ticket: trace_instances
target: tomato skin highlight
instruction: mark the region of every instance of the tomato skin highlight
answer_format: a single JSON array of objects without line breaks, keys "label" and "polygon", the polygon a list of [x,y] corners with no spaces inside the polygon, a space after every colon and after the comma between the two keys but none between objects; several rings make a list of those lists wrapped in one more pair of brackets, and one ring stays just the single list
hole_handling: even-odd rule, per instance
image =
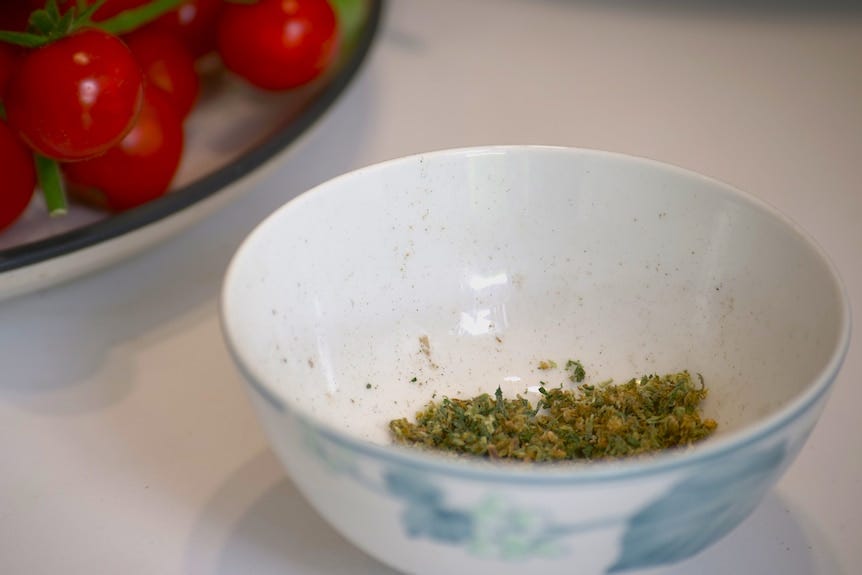
[{"label": "tomato skin highlight", "polygon": [[67,161],[89,158],[103,153],[121,140],[130,129],[140,109],[142,101],[143,73],[130,51],[119,38],[97,29],[85,29],[23,55],[9,80],[4,102],[9,124],[29,146],[46,157]]},{"label": "tomato skin highlight", "polygon": [[327,0],[263,0],[252,4],[226,3],[222,12],[218,28],[218,50],[225,67],[259,88],[276,91],[293,88],[309,82],[321,74],[335,58],[340,40],[336,14]]},{"label": "tomato skin highlight", "polygon": [[5,229],[15,222],[27,208],[34,194],[36,183],[36,175],[34,163],[31,151],[4,122],[0,120],[0,230]]},{"label": "tomato skin highlight", "polygon": [[87,160],[63,164],[63,171],[72,195],[86,203],[117,212],[130,209],[162,196],[169,188],[179,166],[183,150],[184,139],[182,118],[166,93],[151,84],[146,84],[144,90],[144,102],[140,113],[132,129],[119,144],[100,156]]},{"label": "tomato skin highlight", "polygon": [[184,44],[175,37],[144,28],[125,37],[126,42],[142,69],[148,81],[167,93],[183,119],[191,112],[197,100],[200,90],[200,79],[195,68],[195,60]]}]

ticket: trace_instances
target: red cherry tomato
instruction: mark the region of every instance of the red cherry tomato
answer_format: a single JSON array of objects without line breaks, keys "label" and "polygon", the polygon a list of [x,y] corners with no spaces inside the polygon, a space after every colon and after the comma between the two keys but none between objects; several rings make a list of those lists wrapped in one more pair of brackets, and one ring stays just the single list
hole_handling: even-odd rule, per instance
[{"label": "red cherry tomato", "polygon": [[[24,31],[27,27],[31,10],[37,9],[31,7],[28,2],[23,2],[19,0],[0,0],[2,7],[0,7],[0,30]],[[44,6],[38,6],[39,9]]]},{"label": "red cherry tomato", "polygon": [[5,229],[20,217],[31,201],[36,183],[36,176],[32,153],[8,126],[0,120],[0,230]]},{"label": "red cherry tomato", "polygon": [[223,0],[183,0],[178,8],[163,15],[144,27],[175,36],[183,42],[196,59],[216,50],[216,34],[217,24],[224,4]]},{"label": "red cherry tomato", "polygon": [[152,200],[166,193],[178,168],[183,148],[183,134],[182,119],[167,95],[149,83],[144,88],[144,103],[135,125],[120,143],[99,157],[63,165],[63,170],[72,194],[88,203],[101,206],[113,211],[124,211]]},{"label": "red cherry tomato", "polygon": [[7,43],[0,42],[0,102],[4,99],[5,91],[14,68],[22,52],[22,49]]},{"label": "red cherry tomato", "polygon": [[150,82],[167,93],[183,119],[190,113],[197,99],[200,88],[200,81],[195,66],[195,60],[184,45],[174,37],[146,29],[134,32],[124,39]]},{"label": "red cherry tomato", "polygon": [[338,26],[336,16],[327,0],[262,0],[252,4],[226,3],[218,26],[218,49],[225,66],[257,87],[270,90],[288,89],[307,83],[322,73],[336,56],[338,44]]},{"label": "red cherry tomato", "polygon": [[130,129],[141,106],[143,75],[131,52],[120,39],[98,29],[85,29],[26,54],[14,71],[7,88],[5,104],[9,125],[35,150],[45,156],[61,160],[77,160],[101,154],[120,141]]},{"label": "red cherry tomato", "polygon": [[[182,0],[179,6],[139,29],[154,30],[177,37],[183,42],[195,58],[199,57],[215,50],[216,43],[215,30],[219,14],[224,0]],[[139,7],[153,0],[106,0],[93,16],[94,21],[99,22],[110,18],[126,10]],[[87,4],[92,4],[97,0],[87,0]]]}]

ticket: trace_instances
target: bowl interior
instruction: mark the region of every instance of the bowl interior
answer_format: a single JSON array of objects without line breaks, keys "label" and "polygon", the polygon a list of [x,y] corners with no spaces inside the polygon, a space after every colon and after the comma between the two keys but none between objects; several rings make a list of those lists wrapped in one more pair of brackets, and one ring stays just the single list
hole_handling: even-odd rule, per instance
[{"label": "bowl interior", "polygon": [[545,147],[501,147],[440,152],[388,162],[337,178],[289,203],[264,222],[241,247],[228,272],[222,308],[228,340],[248,375],[291,408],[336,429],[378,443],[388,443],[387,422],[394,417],[411,416],[431,398],[470,396],[502,387],[504,393],[533,397],[540,382],[556,386],[567,379],[563,370],[539,370],[539,361],[581,359],[592,382],[686,369],[702,374],[710,390],[704,412],[719,421],[719,434],[731,433],[774,413],[812,389],[841,344],[845,311],[840,288],[829,264],[807,238],[774,211],[720,183],[672,167],[613,154]]}]

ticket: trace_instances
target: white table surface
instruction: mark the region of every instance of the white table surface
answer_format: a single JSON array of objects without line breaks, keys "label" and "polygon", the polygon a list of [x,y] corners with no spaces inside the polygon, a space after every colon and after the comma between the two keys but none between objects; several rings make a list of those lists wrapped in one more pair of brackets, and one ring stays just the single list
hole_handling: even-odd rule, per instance
[{"label": "white table surface", "polygon": [[[327,178],[370,163],[420,151],[477,144],[538,143],[598,148],[640,155],[689,168],[730,183],[773,204],[808,230],[835,260],[855,304],[855,326],[862,325],[862,59],[862,11],[830,2],[729,2],[557,0],[397,0],[389,4],[379,39],[359,78],[309,134],[293,147],[252,191],[189,230],[132,260],[65,285],[0,303],[0,574],[371,574],[392,572],[345,542],[313,512],[282,473],[259,428],[224,345],[217,318],[217,298],[225,265],[242,238],[275,207]],[[821,420],[799,458],[751,518],[717,545],[686,562],[656,574],[862,574],[862,348],[856,340]]]}]

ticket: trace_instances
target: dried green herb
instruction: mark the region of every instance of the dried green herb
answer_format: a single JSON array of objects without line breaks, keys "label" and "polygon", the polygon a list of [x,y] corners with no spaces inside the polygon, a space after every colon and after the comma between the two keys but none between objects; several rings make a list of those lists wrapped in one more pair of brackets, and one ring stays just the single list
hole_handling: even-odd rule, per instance
[{"label": "dried green herb", "polygon": [[567,360],[565,367],[566,371],[570,371],[570,375],[569,379],[574,382],[580,383],[584,380],[586,375],[585,370],[581,362],[577,360]]},{"label": "dried green herb", "polygon": [[[662,376],[649,375],[620,384],[606,383],[596,385],[582,384],[573,389],[560,387],[551,389],[540,388],[541,397],[535,406],[519,395],[514,399],[505,399],[499,387],[493,397],[486,393],[470,399],[443,398],[440,402],[431,402],[417,414],[415,423],[404,418],[392,420],[389,425],[394,440],[399,443],[498,459],[533,461],[616,458],[651,453],[665,449],[690,445],[709,436],[718,427],[714,420],[701,418],[700,405],[707,394],[702,378],[696,386],[687,371]],[[570,361],[564,366],[573,382],[582,382],[586,374],[580,361]]]}]

